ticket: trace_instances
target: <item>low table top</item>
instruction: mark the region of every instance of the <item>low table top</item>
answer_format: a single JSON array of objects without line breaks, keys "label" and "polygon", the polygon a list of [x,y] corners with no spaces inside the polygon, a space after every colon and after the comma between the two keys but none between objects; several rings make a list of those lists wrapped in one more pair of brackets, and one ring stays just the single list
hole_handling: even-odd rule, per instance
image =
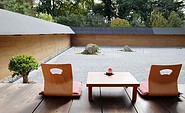
[{"label": "low table top", "polygon": [[139,86],[139,82],[129,73],[131,72],[113,72],[114,75],[108,76],[110,75],[105,75],[105,72],[88,72],[87,83],[87,87],[91,86],[96,87],[96,86],[99,87],[114,87],[118,86],[119,87],[126,86],[130,87],[128,86]]}]

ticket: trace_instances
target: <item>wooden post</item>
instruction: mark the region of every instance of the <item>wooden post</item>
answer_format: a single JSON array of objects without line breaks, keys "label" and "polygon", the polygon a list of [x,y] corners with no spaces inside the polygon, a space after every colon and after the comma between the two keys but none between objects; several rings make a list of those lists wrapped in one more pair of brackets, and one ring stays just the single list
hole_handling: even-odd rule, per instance
[{"label": "wooden post", "polygon": [[88,93],[89,101],[92,101],[92,87],[90,85],[88,88]]},{"label": "wooden post", "polygon": [[137,87],[133,87],[132,98],[132,102],[135,102],[137,98]]}]

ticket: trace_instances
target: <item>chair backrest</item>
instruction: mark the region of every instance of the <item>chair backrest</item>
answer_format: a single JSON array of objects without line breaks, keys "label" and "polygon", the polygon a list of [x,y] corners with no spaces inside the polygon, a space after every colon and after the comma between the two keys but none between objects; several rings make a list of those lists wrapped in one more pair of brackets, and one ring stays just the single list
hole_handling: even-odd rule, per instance
[{"label": "chair backrest", "polygon": [[71,64],[41,64],[42,69],[44,77],[44,95],[49,96],[72,96],[73,83],[72,68]]},{"label": "chair backrest", "polygon": [[149,77],[149,82],[148,86],[149,96],[177,96],[178,94],[178,86],[177,81],[182,65],[183,64],[177,64],[175,65],[152,65],[150,70]]}]

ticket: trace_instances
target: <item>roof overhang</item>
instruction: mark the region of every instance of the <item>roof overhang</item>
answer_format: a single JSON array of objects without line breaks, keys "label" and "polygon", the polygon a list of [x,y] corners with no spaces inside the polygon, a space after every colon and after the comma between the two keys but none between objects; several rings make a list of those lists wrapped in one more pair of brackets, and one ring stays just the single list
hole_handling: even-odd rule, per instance
[{"label": "roof overhang", "polygon": [[24,15],[12,12],[6,10],[0,9],[0,35],[26,35],[49,34],[75,34],[73,30],[68,26],[63,25],[52,22],[50,22],[40,19],[29,16]]}]

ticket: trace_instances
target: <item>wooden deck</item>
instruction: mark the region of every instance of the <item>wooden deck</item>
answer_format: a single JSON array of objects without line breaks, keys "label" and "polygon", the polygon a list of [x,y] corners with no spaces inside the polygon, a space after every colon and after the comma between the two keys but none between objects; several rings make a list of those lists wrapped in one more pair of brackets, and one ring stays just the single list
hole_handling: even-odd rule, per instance
[{"label": "wooden deck", "polygon": [[179,91],[183,92],[184,94],[179,97],[157,97],[143,98],[139,95],[137,95],[137,99],[135,103],[132,103],[124,88],[119,88],[121,87],[116,88],[110,87],[106,88],[93,88],[93,102],[88,102],[88,91],[84,84],[83,91],[81,97],[76,99],[61,97],[44,97],[38,94],[43,89],[43,85],[39,84],[30,85],[26,84],[0,84],[0,113],[57,113],[55,112],[62,113],[185,113],[185,89],[185,85],[179,85]]}]

